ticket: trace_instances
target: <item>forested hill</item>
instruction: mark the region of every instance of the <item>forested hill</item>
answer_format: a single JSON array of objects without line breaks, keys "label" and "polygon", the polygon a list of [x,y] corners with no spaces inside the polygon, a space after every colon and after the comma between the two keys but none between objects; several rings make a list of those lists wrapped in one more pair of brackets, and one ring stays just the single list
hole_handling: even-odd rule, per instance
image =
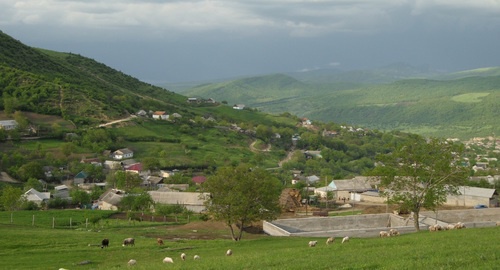
[{"label": "forested hill", "polygon": [[58,115],[79,125],[93,124],[121,117],[140,109],[165,110],[178,107],[185,102],[185,97],[155,86],[142,82],[137,79],[88,58],[70,53],[63,53],[34,48],[25,45],[0,31],[0,91],[1,95],[0,110],[15,110],[30,111],[42,114]]},{"label": "forested hill", "polygon": [[[260,76],[202,85],[182,91],[183,94],[205,97],[224,98],[231,104],[242,103],[265,112],[276,113],[288,112],[295,115],[325,122],[337,122],[358,125],[381,130],[399,130],[428,136],[469,138],[479,136],[487,136],[500,133],[499,121],[500,85],[500,68],[493,67],[439,75],[433,75],[428,78],[418,78],[398,80],[387,83],[367,83],[367,79],[356,82],[351,72],[344,76],[340,74],[330,77],[331,81],[320,80],[314,84],[315,77],[309,76],[307,81],[302,81],[287,75]],[[378,78],[387,78],[391,76],[382,76],[384,71],[379,69]],[[394,71],[390,70],[390,75],[395,75]]]}]

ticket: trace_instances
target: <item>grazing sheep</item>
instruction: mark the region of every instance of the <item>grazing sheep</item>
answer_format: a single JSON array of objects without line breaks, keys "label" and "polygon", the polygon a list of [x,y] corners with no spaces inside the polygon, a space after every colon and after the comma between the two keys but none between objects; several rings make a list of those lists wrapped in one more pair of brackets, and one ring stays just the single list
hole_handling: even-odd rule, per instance
[{"label": "grazing sheep", "polygon": [[342,241],[342,244],[348,242],[349,242],[350,239],[349,236],[345,236]]},{"label": "grazing sheep", "polygon": [[133,238],[128,238],[124,239],[122,246],[135,246],[135,239]]},{"label": "grazing sheep", "polygon": [[102,240],[101,244],[101,248],[109,247],[109,239],[106,238]]},{"label": "grazing sheep", "polygon": [[180,256],[183,261],[185,261],[186,257],[186,254],[184,253],[183,252]]},{"label": "grazing sheep", "polygon": [[164,245],[164,243],[162,239],[161,238],[157,238],[157,241],[158,245],[161,245],[159,246]]},{"label": "grazing sheep", "polygon": [[128,261],[128,265],[131,266],[136,265],[137,261],[134,259],[132,259]]},{"label": "grazing sheep", "polygon": [[434,224],[434,225],[429,226],[429,231],[431,232],[443,230],[442,226],[438,224]]},{"label": "grazing sheep", "polygon": [[390,229],[389,232],[390,236],[399,236],[400,234],[398,230],[396,229]]},{"label": "grazing sheep", "polygon": [[308,245],[310,246],[308,247],[315,247],[317,243],[317,241],[309,241]]},{"label": "grazing sheep", "polygon": [[334,243],[335,239],[334,237],[330,237],[326,240],[326,244],[328,245],[332,243]]},{"label": "grazing sheep", "polygon": [[228,249],[226,253],[226,256],[231,256],[233,253],[231,249]]},{"label": "grazing sheep", "polygon": [[200,256],[198,255],[194,255],[193,259],[195,260],[199,260],[200,258]]},{"label": "grazing sheep", "polygon": [[384,237],[389,237],[391,236],[390,232],[384,231],[380,231],[379,233],[379,237],[383,238]]},{"label": "grazing sheep", "polygon": [[173,259],[170,257],[166,257],[163,259],[163,263],[173,263]]},{"label": "grazing sheep", "polygon": [[466,228],[465,224],[461,222],[459,222],[453,226],[455,227],[453,228],[457,229],[461,229]]}]

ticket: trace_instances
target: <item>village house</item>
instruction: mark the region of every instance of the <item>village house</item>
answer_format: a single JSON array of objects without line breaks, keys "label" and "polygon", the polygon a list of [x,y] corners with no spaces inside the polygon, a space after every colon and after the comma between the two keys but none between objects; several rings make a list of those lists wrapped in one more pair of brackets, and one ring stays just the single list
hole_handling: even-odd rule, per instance
[{"label": "village house", "polygon": [[236,104],[231,108],[238,110],[243,110],[245,107],[245,105],[243,104]]},{"label": "village house", "polygon": [[122,148],[124,149],[119,149],[115,151],[111,154],[111,157],[116,160],[119,160],[131,158],[133,157],[134,153],[133,151],[127,148]]},{"label": "village house", "polygon": [[104,210],[118,210],[118,205],[125,195],[125,192],[121,190],[115,189],[109,189],[109,190],[103,193],[98,200],[98,205],[99,209]]},{"label": "village house", "polygon": [[31,188],[23,194],[24,197],[27,201],[36,203],[39,206],[43,205],[42,204],[42,203],[47,202],[50,198],[50,192],[40,192],[33,188]]},{"label": "village house", "polygon": [[18,126],[18,125],[17,121],[13,120],[4,120],[0,121],[0,129],[7,130],[12,130],[17,128]]},{"label": "village house", "polygon": [[163,120],[167,120],[169,119],[169,115],[164,111],[156,111],[152,114],[152,118],[154,119]]}]

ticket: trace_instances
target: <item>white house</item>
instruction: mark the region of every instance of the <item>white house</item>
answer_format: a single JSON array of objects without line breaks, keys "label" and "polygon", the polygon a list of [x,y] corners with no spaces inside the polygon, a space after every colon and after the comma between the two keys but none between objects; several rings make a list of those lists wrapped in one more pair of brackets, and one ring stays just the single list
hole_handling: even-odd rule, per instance
[{"label": "white house", "polygon": [[120,160],[124,159],[131,158],[133,157],[134,153],[133,151],[127,148],[122,148],[124,149],[119,149],[113,152],[112,154],[112,158],[116,160]]},{"label": "white house", "polygon": [[35,202],[37,205],[41,205],[43,201],[44,202],[48,201],[50,198],[50,192],[40,192],[36,190],[33,188],[32,188],[27,191],[23,195],[26,199],[27,200],[31,202]]},{"label": "white house", "polygon": [[17,121],[13,120],[4,120],[0,121],[0,129],[8,130],[12,130],[16,128],[17,128],[18,124]]},{"label": "white house", "polygon": [[235,104],[233,107],[233,109],[239,110],[243,110],[245,107],[245,105],[243,104]]},{"label": "white house", "polygon": [[155,111],[152,116],[155,119],[163,120],[167,120],[169,119],[169,115],[164,111]]}]

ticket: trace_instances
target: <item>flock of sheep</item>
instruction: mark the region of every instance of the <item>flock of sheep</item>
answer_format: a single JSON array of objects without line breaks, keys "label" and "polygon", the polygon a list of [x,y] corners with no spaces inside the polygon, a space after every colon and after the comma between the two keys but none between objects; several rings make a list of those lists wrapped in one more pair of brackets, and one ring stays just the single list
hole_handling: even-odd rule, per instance
[{"label": "flock of sheep", "polygon": [[[446,226],[442,226],[438,224],[433,225],[429,226],[429,231],[431,232],[445,230],[461,229],[466,228],[465,224],[461,222],[460,222],[453,224],[449,224]],[[390,237],[399,236],[400,234],[398,230],[393,228],[388,231],[380,231],[378,236],[382,238],[386,237]],[[326,241],[327,246],[333,243],[334,243],[335,239],[334,237],[329,237]],[[315,247],[318,241],[309,241],[308,245],[310,246],[308,247]],[[342,243],[348,242],[350,238],[347,236],[342,239]]]},{"label": "flock of sheep", "polygon": [[[334,237],[330,237],[326,240],[326,244],[329,245],[333,243],[334,243],[335,239]],[[318,241],[309,241],[309,244],[308,242],[309,247],[315,247]],[[346,237],[342,238],[342,242],[340,243],[344,243],[349,242],[350,239],[349,236],[344,236]]]},{"label": "flock of sheep", "polygon": [[429,231],[432,232],[438,231],[447,230],[461,229],[466,228],[465,224],[461,222],[460,222],[453,224],[449,224],[445,226],[442,226],[438,224],[436,224],[429,226]]},{"label": "flock of sheep", "polygon": [[[135,239],[133,238],[125,238],[123,241],[122,246],[135,246]],[[109,239],[106,238],[101,241],[101,248],[104,248],[109,247]],[[174,259],[170,257],[166,257],[163,259],[163,263],[174,263]],[[135,259],[130,259],[128,262],[129,267],[137,264],[137,262]],[[231,256],[234,252],[230,249],[229,248],[226,252],[226,256]],[[161,238],[157,238],[157,244],[160,245],[164,245],[164,243],[162,239]],[[181,260],[184,261],[186,260],[187,256],[184,252],[180,256]],[[192,260],[199,260],[201,257],[198,255],[194,255]],[[89,246],[91,246],[90,243]]]}]

